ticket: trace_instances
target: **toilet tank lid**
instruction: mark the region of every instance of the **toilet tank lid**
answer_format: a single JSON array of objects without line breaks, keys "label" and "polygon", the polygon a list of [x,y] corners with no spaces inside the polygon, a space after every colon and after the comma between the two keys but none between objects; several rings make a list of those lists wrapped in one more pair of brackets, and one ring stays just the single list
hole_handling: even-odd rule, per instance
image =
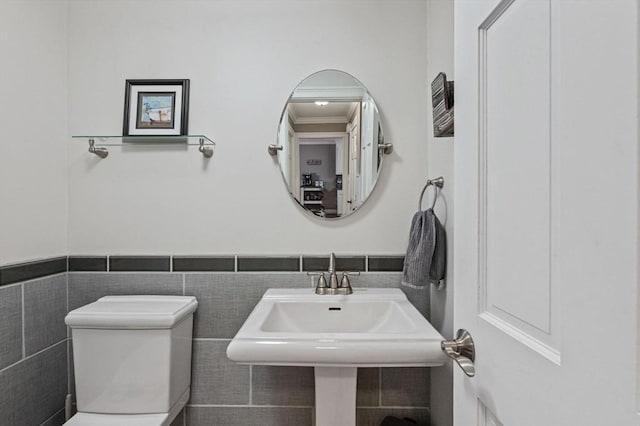
[{"label": "toilet tank lid", "polygon": [[72,328],[126,329],[167,329],[173,327],[195,311],[198,304],[197,299],[192,296],[159,296],[142,295],[138,296],[105,296],[90,304],[81,307],[69,312],[65,319],[65,323]]}]

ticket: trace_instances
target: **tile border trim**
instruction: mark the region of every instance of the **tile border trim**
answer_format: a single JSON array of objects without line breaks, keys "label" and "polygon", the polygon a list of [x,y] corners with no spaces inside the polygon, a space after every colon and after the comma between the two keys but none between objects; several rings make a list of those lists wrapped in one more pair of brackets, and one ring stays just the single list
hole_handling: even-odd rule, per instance
[{"label": "tile border trim", "polygon": [[[325,256],[311,255],[145,255],[119,255],[105,256],[83,255],[73,255],[69,256],[59,256],[0,266],[0,287],[66,272],[232,272],[305,272],[313,269],[318,265],[329,262],[324,260]],[[337,255],[338,269],[378,272],[401,272],[404,255]]]},{"label": "tile border trim", "polygon": [[61,256],[20,263],[3,266],[0,267],[0,286],[7,285],[44,277],[68,271],[68,256]]},{"label": "tile border trim", "polygon": [[132,272],[136,271],[149,272],[171,272],[171,256],[143,255],[135,255],[131,256],[127,255],[118,255],[116,256],[109,256],[108,262],[109,266],[109,271],[124,272]]},{"label": "tile border trim", "polygon": [[69,256],[68,261],[68,271],[76,271],[80,272],[95,271],[105,272],[109,269],[107,268],[108,262],[108,256]]}]

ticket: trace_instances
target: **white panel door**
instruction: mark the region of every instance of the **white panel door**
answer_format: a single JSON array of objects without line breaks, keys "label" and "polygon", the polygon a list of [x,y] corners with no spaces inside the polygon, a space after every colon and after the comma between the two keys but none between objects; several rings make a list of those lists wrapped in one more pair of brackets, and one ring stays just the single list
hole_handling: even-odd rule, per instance
[{"label": "white panel door", "polygon": [[456,425],[640,425],[636,400],[637,385],[638,201],[638,6],[635,0],[457,0],[455,7],[455,181],[454,326],[469,330],[476,344],[476,377],[468,378],[456,367],[454,382],[454,421]]}]

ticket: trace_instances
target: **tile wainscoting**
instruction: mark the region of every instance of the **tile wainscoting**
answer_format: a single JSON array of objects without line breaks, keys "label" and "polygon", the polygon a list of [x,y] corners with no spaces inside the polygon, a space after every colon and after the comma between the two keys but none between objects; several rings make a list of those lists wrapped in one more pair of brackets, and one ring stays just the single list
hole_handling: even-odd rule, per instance
[{"label": "tile wainscoting", "polygon": [[68,359],[67,330],[63,320],[67,310],[67,288],[66,257],[0,268],[0,354],[0,425],[43,425],[52,426],[61,424],[64,419],[64,401],[68,391]]},{"label": "tile wainscoting", "polygon": [[[226,358],[226,347],[266,289],[276,287],[314,287],[314,280],[304,271],[328,269],[328,257],[316,256],[71,256],[65,262],[65,272],[32,266],[38,262],[29,262],[29,269],[37,274],[55,271],[54,275],[6,285],[0,287],[0,386],[9,391],[0,396],[0,424],[61,424],[64,416],[61,411],[66,393],[74,393],[72,341],[67,338],[63,318],[67,312],[105,295],[148,294],[195,295],[200,303],[195,315],[194,330],[191,400],[171,426],[194,426],[313,425],[314,393],[313,368],[237,365]],[[411,417],[421,425],[428,425],[430,396],[430,376],[428,368],[363,368],[358,370],[357,426],[378,426],[385,416]],[[360,270],[362,275],[351,277],[353,287],[400,287],[403,256],[337,256],[337,270]],[[428,317],[429,292],[402,287],[403,291],[422,314]],[[0,277],[5,270],[11,270],[11,276],[33,277],[16,265],[0,267]]]}]

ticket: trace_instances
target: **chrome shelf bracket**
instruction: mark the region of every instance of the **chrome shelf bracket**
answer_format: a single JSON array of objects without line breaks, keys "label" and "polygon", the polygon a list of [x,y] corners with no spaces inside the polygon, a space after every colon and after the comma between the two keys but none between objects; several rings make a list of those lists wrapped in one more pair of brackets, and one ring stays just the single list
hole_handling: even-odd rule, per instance
[{"label": "chrome shelf bracket", "polygon": [[211,148],[205,147],[204,142],[205,144],[205,140],[203,138],[199,138],[199,146],[198,150],[202,153],[205,158],[211,158],[213,155],[213,149]]},{"label": "chrome shelf bracket", "polygon": [[95,147],[95,140],[93,139],[89,139],[89,147],[88,152],[89,152],[98,156],[103,159],[107,157],[109,153],[107,148],[103,147]]}]

